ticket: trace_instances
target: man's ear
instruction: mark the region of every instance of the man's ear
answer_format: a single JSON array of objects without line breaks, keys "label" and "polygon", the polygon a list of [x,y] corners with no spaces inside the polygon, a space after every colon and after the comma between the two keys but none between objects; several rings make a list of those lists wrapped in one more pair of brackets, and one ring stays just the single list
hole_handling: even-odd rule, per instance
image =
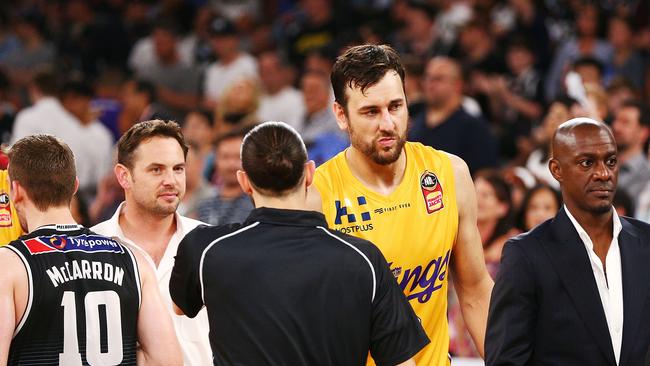
[{"label": "man's ear", "polygon": [[10,191],[10,198],[12,203],[14,204],[19,203],[25,199],[25,192],[23,188],[18,181],[14,180],[9,183],[11,184]]},{"label": "man's ear", "polygon": [[122,164],[116,164],[114,168],[114,173],[116,177],[118,182],[123,189],[127,189],[131,188],[131,174],[128,168]]},{"label": "man's ear", "polygon": [[337,122],[338,125],[341,130],[347,131],[349,127],[348,126],[348,120],[345,108],[337,102],[335,101],[333,104],[333,109]]},{"label": "man's ear", "polygon": [[246,173],[242,170],[237,170],[236,174],[238,182],[244,193],[245,193],[250,196],[252,196],[253,192],[252,186],[248,177]]},{"label": "man's ear", "polygon": [[79,181],[78,177],[75,177],[75,183],[74,190],[73,194],[76,194],[78,191],[79,185]]},{"label": "man's ear", "polygon": [[549,170],[554,178],[559,182],[561,183],[562,181],[562,173],[560,164],[558,160],[554,158],[553,158],[549,160],[548,166]]}]

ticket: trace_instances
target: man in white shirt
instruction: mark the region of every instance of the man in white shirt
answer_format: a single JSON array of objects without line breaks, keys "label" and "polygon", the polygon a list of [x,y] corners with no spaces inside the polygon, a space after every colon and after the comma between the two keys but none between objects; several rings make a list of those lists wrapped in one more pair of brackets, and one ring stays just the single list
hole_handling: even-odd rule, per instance
[{"label": "man in white shirt", "polygon": [[206,71],[203,88],[204,92],[204,101],[207,106],[216,106],[224,91],[240,79],[257,78],[257,64],[255,58],[248,54],[240,50],[240,41],[235,27],[230,21],[224,18],[215,18],[210,25],[211,41],[214,51],[219,60],[209,65]]},{"label": "man in white shirt", "polygon": [[260,78],[264,92],[261,97],[257,115],[261,121],[282,121],[290,125],[297,130],[301,129],[305,112],[305,108],[303,96],[301,91],[291,86],[290,79],[290,65],[284,61],[277,51],[269,51],[262,53],[259,57],[259,68]]},{"label": "man in white shirt", "polygon": [[141,252],[145,258],[155,269],[162,298],[172,318],[183,353],[184,365],[207,365],[212,363],[212,355],[208,338],[208,321],[205,310],[194,319],[178,316],[173,313],[172,303],[169,292],[169,281],[179,243],[186,233],[203,223],[179,215],[176,210],[185,192],[185,164],[187,149],[178,125],[174,122],[153,120],[138,123],[128,130],[118,142],[118,163],[114,169],[118,181],[125,192],[125,201],[121,204],[112,218],[93,227],[92,230],[105,236],[116,236],[130,247]]},{"label": "man in white shirt", "polygon": [[552,143],[552,157],[548,168],[560,185],[565,205],[556,216],[529,232],[512,239],[504,246],[500,270],[492,293],[485,345],[486,365],[527,365],[531,364],[574,365],[643,365],[650,343],[650,303],[647,298],[650,282],[650,225],[634,219],[618,216],[612,205],[617,185],[619,166],[616,143],[610,129],[602,123],[588,118],[576,118],[561,124],[556,131]]}]

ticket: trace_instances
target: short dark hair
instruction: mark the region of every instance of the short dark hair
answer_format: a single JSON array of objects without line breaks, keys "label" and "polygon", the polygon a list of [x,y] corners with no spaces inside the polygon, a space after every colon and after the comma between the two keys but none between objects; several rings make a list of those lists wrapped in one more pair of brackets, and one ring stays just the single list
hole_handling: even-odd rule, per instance
[{"label": "short dark hair", "polygon": [[71,95],[90,98],[94,97],[94,91],[92,85],[88,82],[84,80],[80,79],[73,80],[71,79],[64,83],[61,89],[61,96]]},{"label": "short dark hair", "polygon": [[296,188],[303,178],[304,165],[307,161],[307,152],[304,143],[296,131],[287,124],[278,122],[266,122],[252,129],[245,137],[242,145],[241,154],[242,166],[254,187],[266,194],[273,196],[279,196]]},{"label": "short dark hair", "polygon": [[45,68],[37,71],[34,75],[30,83],[44,95],[52,96],[56,95],[59,89],[59,81],[53,72],[49,68]]},{"label": "short dark hair", "polygon": [[650,127],[650,110],[644,103],[639,100],[633,99],[627,99],[621,104],[620,108],[634,108],[638,110],[639,114],[639,124],[646,127]]},{"label": "short dark hair", "polygon": [[402,87],[404,87],[405,75],[405,71],[398,54],[393,48],[387,45],[361,45],[350,48],[337,58],[332,70],[331,81],[336,102],[346,109],[347,99],[345,92],[346,87],[352,88],[356,87],[360,88],[363,94],[370,87],[376,84],[384,77],[387,72],[392,71],[396,72],[400,76],[402,83]]},{"label": "short dark hair", "polygon": [[44,211],[49,208],[69,205],[75,190],[76,170],[74,156],[70,148],[63,140],[51,135],[38,134],[25,137],[14,143],[8,154],[10,162],[8,170],[11,181],[18,181],[34,204],[39,210]]},{"label": "short dark hair", "polygon": [[181,147],[185,158],[187,157],[188,148],[184,140],[180,127],[175,121],[155,120],[150,120],[137,123],[134,125],[122,135],[117,144],[118,150],[118,162],[130,169],[133,168],[133,158],[134,152],[140,144],[154,137],[166,137],[175,139]]},{"label": "short dark hair", "polygon": [[210,110],[206,108],[199,108],[192,110],[186,114],[186,118],[191,114],[196,114],[200,115],[203,119],[205,119],[210,127],[214,127],[214,113]]},{"label": "short dark hair", "polygon": [[590,56],[585,56],[576,60],[573,64],[573,68],[575,69],[582,66],[591,66],[596,68],[601,76],[603,75],[604,71],[604,64],[595,58]]},{"label": "short dark hair", "polygon": [[148,98],[150,103],[154,103],[157,99],[157,95],[155,86],[150,82],[145,80],[139,79],[134,79],[130,81],[132,81],[134,86],[135,91],[138,93],[142,93],[146,94]]}]

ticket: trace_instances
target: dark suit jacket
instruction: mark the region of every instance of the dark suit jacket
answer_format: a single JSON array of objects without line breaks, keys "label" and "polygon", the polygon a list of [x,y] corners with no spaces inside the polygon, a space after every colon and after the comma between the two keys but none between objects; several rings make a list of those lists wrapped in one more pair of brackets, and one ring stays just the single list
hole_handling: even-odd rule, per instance
[{"label": "dark suit jacket", "polygon": [[[486,365],[578,365],[583,366],[616,365],[614,353],[606,320],[586,248],[565,212],[562,208],[556,217],[543,223],[528,233],[517,236],[506,243],[490,303],[485,347]],[[650,304],[648,295],[650,284],[650,225],[637,220],[621,217],[622,230],[618,237],[621,256],[624,316],[622,344],[620,359],[620,366],[643,366],[650,341]]]}]

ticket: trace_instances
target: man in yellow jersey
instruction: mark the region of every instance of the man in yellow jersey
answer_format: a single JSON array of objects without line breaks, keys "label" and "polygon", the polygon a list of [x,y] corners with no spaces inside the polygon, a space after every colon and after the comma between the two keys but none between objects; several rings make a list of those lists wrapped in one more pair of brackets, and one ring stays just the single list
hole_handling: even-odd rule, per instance
[{"label": "man in yellow jersey", "polygon": [[310,200],[313,209],[322,209],[331,228],[372,241],[382,250],[396,279],[422,323],[432,342],[414,358],[419,365],[449,365],[448,353],[449,335],[446,315],[447,301],[448,267],[452,270],[464,317],[478,350],[482,354],[490,292],[493,284],[485,268],[480,239],[476,224],[476,200],[474,187],[466,164],[459,157],[416,143],[406,142],[408,118],[407,103],[404,91],[404,69],[396,52],[388,46],[364,45],[351,48],[338,58],[333,68],[331,78],[335,96],[334,111],[340,128],[349,132],[351,146],[317,169]]},{"label": "man in yellow jersey", "polygon": [[8,175],[6,170],[0,170],[0,246],[5,245],[18,238],[23,232],[14,205],[10,202],[9,193],[10,187]]}]

